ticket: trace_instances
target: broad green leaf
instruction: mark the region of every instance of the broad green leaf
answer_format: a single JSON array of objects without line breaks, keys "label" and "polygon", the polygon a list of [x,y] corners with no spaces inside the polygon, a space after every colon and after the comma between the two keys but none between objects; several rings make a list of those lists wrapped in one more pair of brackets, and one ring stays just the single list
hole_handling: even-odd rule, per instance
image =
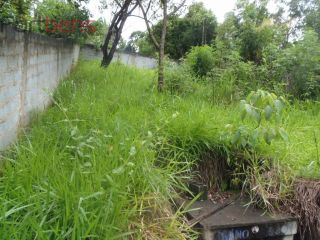
[{"label": "broad green leaf", "polygon": [[251,95],[250,97],[250,101],[253,105],[257,105],[256,104],[258,101],[260,97],[258,94],[255,93]]},{"label": "broad green leaf", "polygon": [[274,101],[274,103],[275,107],[278,112],[282,112],[282,111],[284,107],[284,105],[282,101],[277,99],[277,100]]},{"label": "broad green leaf", "polygon": [[265,131],[264,138],[266,142],[266,143],[270,145],[272,141],[276,136],[276,131],[273,129],[268,129]]},{"label": "broad green leaf", "polygon": [[252,135],[251,136],[251,140],[253,145],[257,145],[255,144],[259,141],[258,140],[260,133],[260,129],[258,128],[254,130]]},{"label": "broad green leaf", "polygon": [[266,120],[270,121],[269,120],[271,119],[273,111],[272,107],[269,105],[265,107],[264,111]]},{"label": "broad green leaf", "polygon": [[252,117],[255,119],[258,124],[260,124],[261,120],[261,115],[258,111],[257,112],[254,108],[252,112]]},{"label": "broad green leaf", "polygon": [[269,145],[271,144],[270,138],[268,132],[265,132],[264,137],[265,142]]},{"label": "broad green leaf", "polygon": [[259,124],[261,120],[261,118],[260,113],[253,107],[249,104],[245,104],[245,109],[248,115],[258,122]]}]

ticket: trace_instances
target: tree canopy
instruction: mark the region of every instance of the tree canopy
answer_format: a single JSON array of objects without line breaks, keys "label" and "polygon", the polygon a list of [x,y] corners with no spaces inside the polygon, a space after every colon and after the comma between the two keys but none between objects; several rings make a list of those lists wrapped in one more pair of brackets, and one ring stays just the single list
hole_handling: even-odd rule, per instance
[{"label": "tree canopy", "polygon": [[[184,17],[180,17],[176,15],[169,18],[168,31],[168,39],[166,45],[166,50],[169,56],[170,57],[177,60],[181,58],[190,50],[192,46],[199,46],[209,44],[211,44],[214,39],[216,35],[217,27],[217,22],[216,18],[212,12],[204,7],[203,3],[195,3],[190,5],[187,13]],[[160,22],[154,26],[153,30],[156,36],[160,36],[161,22]]]}]

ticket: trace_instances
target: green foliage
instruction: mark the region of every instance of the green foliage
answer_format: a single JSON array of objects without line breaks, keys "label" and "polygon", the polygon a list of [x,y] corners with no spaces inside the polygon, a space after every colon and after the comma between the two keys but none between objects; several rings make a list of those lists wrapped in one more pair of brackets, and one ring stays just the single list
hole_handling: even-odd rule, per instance
[{"label": "green foliage", "polygon": [[263,90],[259,90],[249,94],[246,100],[241,100],[241,120],[248,118],[252,120],[256,123],[256,127],[252,129],[245,125],[241,125],[237,128],[231,125],[227,125],[227,129],[230,135],[231,143],[235,145],[239,145],[245,148],[247,147],[254,148],[260,143],[262,139],[268,144],[270,145],[273,140],[279,138],[287,142],[289,141],[288,136],[286,132],[282,126],[282,122],[284,110],[286,105],[286,100],[282,97],[278,97],[274,94]]},{"label": "green foliage", "polygon": [[262,24],[263,25],[257,27],[248,25],[244,25],[241,30],[240,35],[240,53],[244,60],[249,61],[255,62],[257,64],[261,64],[262,60],[262,52],[265,47],[273,41],[273,27],[271,23],[266,22]]},{"label": "green foliage", "polygon": [[192,70],[193,74],[199,77],[203,77],[206,75],[213,69],[214,65],[215,58],[213,50],[210,46],[204,45],[206,46],[194,47],[193,47],[186,57],[186,63]]},{"label": "green foliage", "polygon": [[[188,12],[185,17],[173,16],[169,17],[167,32],[166,48],[166,52],[170,58],[177,60],[181,59],[193,46],[199,46],[208,44],[212,43],[216,36],[217,22],[216,18],[212,12],[204,7],[203,3],[194,3],[189,6]],[[153,28],[154,34],[156,38],[160,39],[162,27],[162,23],[160,20]]]},{"label": "green foliage", "polygon": [[223,23],[218,26],[217,31],[217,35],[215,44],[220,43],[218,44],[223,44],[226,49],[233,50],[238,50],[239,41],[238,38],[239,32],[238,34],[239,28],[239,23],[237,18],[234,12],[230,12],[225,15],[225,19]]},{"label": "green foliage", "polygon": [[230,104],[238,99],[240,99],[243,93],[242,94],[242,89],[239,88],[238,85],[236,77],[235,77],[233,69],[229,68],[222,70],[219,72],[215,71],[211,71],[207,76],[206,79],[208,87],[208,88],[211,87],[211,96],[210,98],[212,103],[219,105],[220,104]]},{"label": "green foliage", "polygon": [[94,22],[91,24],[95,29],[96,31],[93,33],[89,34],[89,36],[87,36],[86,43],[92,44],[98,49],[100,49],[105,39],[104,39],[108,28],[107,24],[104,19],[98,19],[98,20]]},{"label": "green foliage", "polygon": [[227,14],[224,22],[219,26],[218,31],[217,40],[222,42],[228,49],[238,51],[244,61],[251,61],[258,65],[264,64],[263,54],[265,49],[272,45],[282,46],[287,40],[287,29],[285,24],[278,24],[272,15],[267,12],[267,1],[249,1],[245,0],[243,1],[238,1],[237,7],[236,11]]},{"label": "green foliage", "polygon": [[[267,10],[267,1],[252,2],[246,1],[242,1],[237,5],[239,13],[237,17],[238,19],[240,56],[241,55],[245,61],[251,61],[257,64],[262,64],[262,54],[264,49],[270,44],[276,42],[277,38],[275,36],[278,26],[273,23]],[[277,44],[281,43],[282,39],[281,38],[279,43],[278,41]],[[282,38],[285,37],[283,34]]]},{"label": "green foliage", "polygon": [[27,29],[28,25],[28,21],[30,21],[31,17],[30,15],[31,11],[32,1],[30,0],[0,0],[0,20],[1,22],[10,23],[18,27],[23,29]]},{"label": "green foliage", "polygon": [[258,67],[251,62],[244,62],[241,58],[238,51],[228,49],[221,40],[217,40],[213,47],[215,59],[213,68],[207,76],[206,78],[207,82],[211,84],[213,89],[212,94],[212,99],[215,104],[224,103],[231,103],[239,100],[253,89],[257,88],[258,86],[256,78],[256,68]]},{"label": "green foliage", "polygon": [[[247,155],[242,146],[248,144],[231,145],[232,136],[226,140],[227,134],[222,129],[228,123],[239,128],[241,121],[238,107],[232,104],[223,106],[210,104],[204,94],[209,89],[207,84],[201,89],[197,88],[187,95],[175,96],[165,93],[159,94],[149,86],[155,86],[155,75],[154,71],[140,70],[113,63],[107,70],[99,68],[99,62],[81,62],[68,78],[61,83],[53,98],[54,105],[44,113],[36,116],[30,128],[22,136],[16,145],[3,154],[5,160],[0,181],[0,198],[4,201],[0,208],[0,231],[5,239],[30,239],[37,235],[41,239],[76,239],[97,237],[110,240],[114,237],[140,239],[151,235],[155,239],[188,239],[190,232],[186,229],[180,212],[173,213],[169,203],[180,189],[185,190],[184,182],[194,176],[195,172],[191,170],[195,163],[207,152],[217,153],[219,158],[210,160],[220,163],[228,157],[232,167],[236,168],[230,173],[250,174],[248,178],[254,177],[255,182],[250,182],[252,191],[261,191],[264,185],[263,173],[269,173],[270,167],[284,166],[291,170],[290,174],[318,178],[320,165],[316,163],[319,149],[317,138],[320,133],[320,105],[314,102],[304,103],[297,103],[288,109],[288,115],[285,119],[286,129],[290,138],[289,142],[283,141],[285,135],[270,139],[271,145],[266,144],[262,133],[257,140],[254,155]],[[251,94],[243,104],[245,118],[242,124],[250,137],[256,128],[280,130],[284,121],[277,121],[284,116],[284,99],[260,90]],[[281,179],[271,178],[285,190],[289,187],[287,179],[292,176],[281,175]],[[249,161],[247,157],[253,157],[252,162],[257,161],[254,171],[246,172],[242,164]],[[238,174],[233,182],[237,183]]]},{"label": "green foliage", "polygon": [[313,3],[312,7],[310,7],[309,11],[306,15],[305,24],[307,29],[313,29],[318,35],[319,38],[320,36],[320,1],[318,0],[314,0]]},{"label": "green foliage", "polygon": [[40,239],[84,239],[95,238],[102,239],[125,238],[143,239],[147,236],[153,239],[185,239],[193,234],[184,226],[181,212],[173,212],[169,201],[176,196],[175,189],[185,189],[181,178],[190,167],[191,161],[178,162],[174,156],[169,159],[169,163],[160,167],[157,158],[157,151],[167,146],[166,135],[158,133],[174,120],[173,109],[162,112],[165,108],[157,108],[167,104],[166,99],[156,95],[149,87],[154,74],[150,71],[143,71],[121,65],[113,64],[106,70],[100,68],[98,62],[81,63],[71,75],[62,82],[53,96],[53,106],[44,113],[35,116],[31,127],[15,146],[5,153],[5,161],[0,179],[0,197],[3,203],[0,207],[0,231],[4,239],[31,239],[36,236]]},{"label": "green foliage", "polygon": [[140,31],[136,31],[131,33],[129,40],[126,45],[124,49],[124,51],[131,53],[137,53],[139,50],[139,43],[138,43],[144,36],[145,35],[144,32]]},{"label": "green foliage", "polygon": [[320,10],[320,1],[318,0],[283,0],[283,1],[288,8],[289,15],[292,20],[293,18],[296,23],[296,25],[292,31],[293,32],[297,35],[298,35],[301,30],[306,29],[311,29],[318,33],[318,36],[320,36],[320,20],[319,16]]},{"label": "green foliage", "polygon": [[307,31],[304,36],[303,40],[297,42],[283,51],[282,55],[275,61],[278,67],[279,75],[278,77],[280,77],[279,81],[284,81],[287,87],[287,92],[293,96],[302,99],[310,98],[317,99],[320,93],[320,47],[319,40],[317,34],[313,31]]},{"label": "green foliage", "polygon": [[131,53],[139,53],[140,55],[154,57],[156,56],[156,52],[157,52],[153,44],[149,43],[152,41],[149,39],[149,35],[147,32],[135,31],[130,36],[129,40],[121,50]]},{"label": "green foliage", "polygon": [[174,63],[168,63],[166,67],[166,87],[165,85],[166,90],[170,92],[172,94],[178,94],[180,95],[192,93],[194,90],[194,78],[191,73],[191,72],[186,65],[178,65]]},{"label": "green foliage", "polygon": [[[62,0],[45,0],[38,4],[35,12],[36,20],[38,23],[36,30],[40,32],[54,37],[61,38],[67,38],[75,40],[82,42],[90,35],[94,32],[93,27],[97,26],[100,30],[103,29],[103,24],[100,22],[95,25],[91,23],[88,23],[89,19],[89,11],[85,8],[71,2]],[[59,22],[62,27],[62,32],[59,28]],[[64,21],[63,24],[59,21]],[[68,21],[68,24],[65,22]]]}]

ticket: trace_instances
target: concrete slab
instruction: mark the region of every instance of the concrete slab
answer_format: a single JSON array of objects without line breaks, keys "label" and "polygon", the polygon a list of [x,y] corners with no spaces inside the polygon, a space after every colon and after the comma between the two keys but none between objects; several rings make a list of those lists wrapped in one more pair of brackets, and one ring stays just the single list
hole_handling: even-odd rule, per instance
[{"label": "concrete slab", "polygon": [[297,224],[296,219],[290,216],[265,214],[261,209],[257,209],[253,207],[246,207],[247,199],[239,198],[229,205],[223,208],[217,212],[202,219],[201,216],[204,216],[224,206],[226,203],[214,203],[210,200],[200,201],[193,203],[188,214],[190,221],[197,219],[201,219],[199,223],[195,226],[202,232],[202,239],[207,240],[256,240],[260,239],[267,240],[293,240],[294,235],[297,233]]}]

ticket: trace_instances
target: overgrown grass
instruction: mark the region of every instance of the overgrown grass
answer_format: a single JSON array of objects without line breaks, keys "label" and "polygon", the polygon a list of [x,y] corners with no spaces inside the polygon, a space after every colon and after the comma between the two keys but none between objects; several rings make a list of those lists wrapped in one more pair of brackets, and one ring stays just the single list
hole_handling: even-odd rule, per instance
[{"label": "overgrown grass", "polygon": [[[239,109],[237,104],[225,105],[211,104],[203,93],[204,88],[182,97],[166,94],[158,94],[155,87],[155,72],[140,70],[113,63],[107,70],[100,68],[98,62],[81,62],[69,78],[63,81],[53,97],[54,105],[43,113],[35,116],[30,128],[12,148],[4,153],[5,163],[2,173],[0,189],[1,206],[0,211],[0,231],[4,239],[160,239],[187,239],[193,233],[187,228],[181,213],[173,211],[170,204],[178,189],[184,189],[184,181],[192,177],[193,163],[200,159],[201,153],[226,148],[223,141],[224,125],[231,123],[237,125],[241,124]],[[265,157],[270,157],[281,165],[290,167],[293,175],[319,178],[319,104],[296,104],[290,108],[285,122],[290,138],[289,144],[278,141],[273,142],[271,146],[264,144],[259,145],[259,154]]]},{"label": "overgrown grass", "polygon": [[107,70],[100,69],[98,63],[80,63],[76,70],[62,83],[54,96],[54,105],[44,113],[36,116],[25,136],[10,150],[5,153],[6,162],[2,173],[0,191],[1,204],[0,211],[0,230],[3,239],[124,239],[131,237],[135,239],[185,239],[187,234],[183,232],[182,217],[177,213],[172,212],[169,200],[175,196],[174,188],[184,187],[179,183],[179,175],[189,167],[186,165],[182,167],[173,161],[169,164],[160,168],[155,166],[155,152],[152,148],[154,132],[165,124],[169,116],[165,114],[155,123],[154,116],[168,104],[164,97],[156,95],[152,89],[153,73],[125,67],[121,65],[113,65]]}]

